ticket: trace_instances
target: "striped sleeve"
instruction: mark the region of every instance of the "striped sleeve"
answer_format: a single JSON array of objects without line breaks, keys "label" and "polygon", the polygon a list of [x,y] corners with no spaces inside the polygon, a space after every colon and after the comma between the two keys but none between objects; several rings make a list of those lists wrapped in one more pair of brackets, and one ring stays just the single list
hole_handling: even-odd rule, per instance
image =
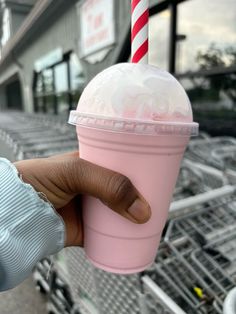
[{"label": "striped sleeve", "polygon": [[20,283],[29,276],[36,263],[43,258],[59,251],[64,247],[65,229],[64,223],[61,217],[57,214],[49,203],[40,198],[31,185],[24,183],[19,177],[17,170],[14,165],[4,158],[0,158],[0,291],[11,289]]}]

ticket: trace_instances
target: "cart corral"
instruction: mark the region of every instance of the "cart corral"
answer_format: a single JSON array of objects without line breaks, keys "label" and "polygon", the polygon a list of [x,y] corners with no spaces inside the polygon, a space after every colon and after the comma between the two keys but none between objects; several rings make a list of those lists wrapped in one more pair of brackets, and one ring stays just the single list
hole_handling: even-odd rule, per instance
[{"label": "cart corral", "polygon": [[[229,305],[235,297],[234,288],[236,284],[236,186],[236,139],[229,137],[211,137],[203,133],[198,138],[191,141],[186,152],[179,175],[169,213],[169,218],[163,233],[162,242],[158,251],[155,263],[145,272],[134,275],[117,275],[104,272],[93,267],[87,260],[82,248],[67,248],[57,255],[39,262],[34,271],[34,277],[37,289],[47,296],[48,312],[52,314],[66,313],[99,314],[190,314],[199,313],[208,314],[219,313],[232,314],[229,309]],[[3,112],[0,116],[0,142],[7,146],[17,160],[39,157],[46,157],[59,153],[77,149],[78,145],[74,129],[65,123],[66,119],[53,116],[12,112]]]}]

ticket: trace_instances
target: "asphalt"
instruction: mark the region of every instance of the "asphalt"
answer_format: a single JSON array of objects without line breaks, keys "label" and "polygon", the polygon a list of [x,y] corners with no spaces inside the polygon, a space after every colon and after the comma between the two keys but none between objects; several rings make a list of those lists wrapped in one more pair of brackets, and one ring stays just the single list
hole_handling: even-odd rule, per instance
[{"label": "asphalt", "polygon": [[41,294],[35,290],[35,286],[31,278],[29,278],[24,282],[20,285],[14,289],[4,292],[0,293],[0,314],[47,314],[46,308],[46,304],[45,300]]}]

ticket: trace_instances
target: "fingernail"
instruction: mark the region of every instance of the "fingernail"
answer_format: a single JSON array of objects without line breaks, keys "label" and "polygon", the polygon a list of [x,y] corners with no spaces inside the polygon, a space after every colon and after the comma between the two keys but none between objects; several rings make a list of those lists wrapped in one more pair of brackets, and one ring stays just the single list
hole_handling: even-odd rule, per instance
[{"label": "fingernail", "polygon": [[136,199],[132,205],[127,209],[128,213],[136,220],[139,222],[146,222],[150,217],[150,209],[148,205],[140,200],[141,199]]}]

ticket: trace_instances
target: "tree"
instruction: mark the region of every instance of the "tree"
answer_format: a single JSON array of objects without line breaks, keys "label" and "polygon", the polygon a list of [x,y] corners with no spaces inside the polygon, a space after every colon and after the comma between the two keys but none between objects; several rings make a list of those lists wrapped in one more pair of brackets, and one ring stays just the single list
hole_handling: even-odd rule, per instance
[{"label": "tree", "polygon": [[[197,55],[196,60],[198,63],[201,70],[209,70],[213,68],[220,67],[227,67],[236,66],[236,48],[231,46],[223,49],[217,47],[212,43],[209,48],[205,51],[199,51]],[[208,77],[210,88],[216,91],[219,97],[221,90],[225,93],[233,103],[236,108],[236,70],[230,74],[224,75],[209,75]]]}]

